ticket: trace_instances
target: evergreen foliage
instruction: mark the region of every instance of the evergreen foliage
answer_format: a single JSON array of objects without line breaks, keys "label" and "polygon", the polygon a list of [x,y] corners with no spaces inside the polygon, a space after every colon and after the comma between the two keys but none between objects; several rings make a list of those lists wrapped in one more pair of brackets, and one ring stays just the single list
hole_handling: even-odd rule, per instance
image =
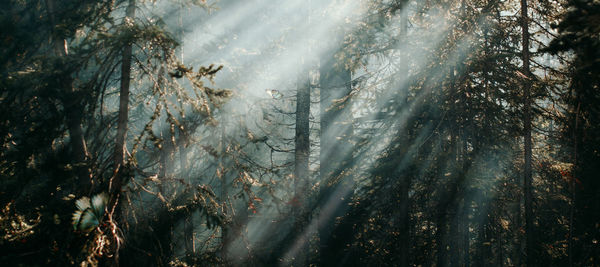
[{"label": "evergreen foliage", "polygon": [[600,5],[597,0],[422,1],[400,0],[265,1],[143,0],[90,1],[6,0],[0,6],[0,249],[0,262],[8,266],[138,266],[486,266],[600,266],[600,134]]}]

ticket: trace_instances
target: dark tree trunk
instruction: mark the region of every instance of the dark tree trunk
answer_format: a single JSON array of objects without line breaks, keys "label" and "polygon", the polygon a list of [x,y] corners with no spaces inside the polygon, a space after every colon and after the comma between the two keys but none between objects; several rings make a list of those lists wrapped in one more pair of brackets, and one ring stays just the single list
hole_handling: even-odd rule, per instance
[{"label": "dark tree trunk", "polygon": [[[114,154],[115,176],[111,182],[110,187],[111,193],[120,192],[123,182],[123,176],[119,170],[125,163],[126,143],[126,139],[128,119],[128,109],[130,89],[131,71],[132,48],[131,44],[127,44],[123,50],[121,66],[120,94],[119,103],[118,119],[116,139]],[[127,9],[126,10],[126,17],[135,20],[135,0],[129,0]]]},{"label": "dark tree trunk", "polygon": [[310,88],[307,83],[303,82],[298,87],[297,97],[295,141],[295,169],[294,174],[295,178],[294,185],[297,194],[303,194],[305,189],[306,177],[307,179],[309,171],[308,164],[310,150],[309,135],[310,98]]},{"label": "dark tree trunk", "polygon": [[475,266],[485,266],[485,260],[488,256],[487,254],[488,248],[487,244],[488,240],[487,228],[488,220],[489,222],[487,211],[487,205],[484,203],[479,206],[480,216],[481,223],[480,223],[478,228],[477,247],[477,252],[476,256],[477,256],[474,260]]},{"label": "dark tree trunk", "polygon": [[524,110],[523,114],[524,134],[524,182],[523,186],[524,190],[525,210],[525,219],[527,266],[534,266],[535,262],[534,256],[535,237],[533,223],[533,210],[532,165],[532,115],[531,108],[532,104],[530,91],[531,85],[530,61],[529,42],[530,38],[529,29],[528,4],[527,0],[521,0],[521,17],[522,39],[522,50],[523,72],[527,77],[524,79],[523,86]]},{"label": "dark tree trunk", "polygon": [[[568,245],[568,252],[569,266],[572,267],[573,265],[573,239],[574,229],[575,225],[574,224],[576,193],[575,183],[575,179],[571,177],[570,181],[571,199],[571,203],[569,214],[569,220]],[[578,95],[577,100],[577,106],[575,116],[575,125],[573,133],[573,159],[574,165],[572,173],[577,174],[578,172],[577,167],[578,169],[578,141],[579,137],[578,133],[580,112],[581,105],[581,101]]]},{"label": "dark tree trunk", "polygon": [[[131,44],[127,44],[123,50],[121,66],[120,95],[117,128],[114,155],[114,174],[110,181],[108,190],[110,195],[108,209],[113,209],[109,216],[109,221],[116,221],[118,225],[122,220],[119,216],[122,206],[118,204],[121,197],[121,190],[123,185],[123,181],[127,176],[125,168],[121,168],[125,165],[126,142],[126,138],[128,118],[129,88],[130,84],[132,48]],[[135,19],[135,0],[129,0],[126,12],[126,18]],[[113,265],[119,266],[118,245],[115,252]],[[114,213],[116,217],[112,218]],[[112,242],[118,242],[116,239]]]},{"label": "dark tree trunk", "polygon": [[[402,266],[409,266],[410,238],[410,228],[409,199],[409,193],[412,175],[412,172],[407,172],[405,175],[401,176],[400,205],[400,216],[399,220],[400,226],[400,234],[399,238],[400,244],[398,254],[399,252],[399,264]],[[408,14],[403,14],[400,19],[400,38],[406,39],[408,28]],[[407,86],[408,70],[410,67],[407,61],[408,56],[404,54],[401,54],[401,62],[407,70],[401,73],[402,84]],[[403,91],[408,91],[408,88],[402,88]],[[406,152],[404,156],[405,157],[410,156]],[[406,136],[411,136],[411,133],[407,133]],[[405,3],[401,3],[403,6]]]},{"label": "dark tree trunk", "polygon": [[399,216],[398,220],[399,224],[399,242],[398,251],[399,262],[400,266],[409,266],[410,237],[410,228],[409,205],[409,197],[410,179],[412,172],[410,174],[404,175],[401,178],[400,190],[399,211]]},{"label": "dark tree trunk", "polygon": [[[522,243],[523,238],[520,229],[522,226],[522,199],[521,192],[517,192],[517,195],[515,199],[516,205],[515,203],[515,208],[513,218],[514,218],[513,229],[513,255],[515,266],[521,266],[522,254],[522,250],[524,246]],[[515,178],[515,183],[519,188],[522,183],[522,178],[519,174]]]},{"label": "dark tree trunk", "polygon": [[470,241],[471,239],[469,227],[470,226],[469,213],[471,206],[471,202],[466,200],[465,201],[463,205],[462,222],[462,230],[463,234],[462,238],[463,246],[463,266],[468,267],[470,266]]},{"label": "dark tree trunk", "polygon": [[307,75],[302,75],[299,79],[296,98],[297,98],[296,107],[295,152],[294,187],[294,198],[293,202],[296,206],[294,211],[295,221],[296,240],[297,244],[301,244],[294,257],[294,265],[302,266],[307,264],[308,260],[308,235],[304,234],[305,229],[308,223],[308,219],[305,202],[305,197],[308,193],[309,164],[310,146],[310,127],[309,123],[310,111],[310,86]]},{"label": "dark tree trunk", "polygon": [[437,266],[442,267],[447,266],[447,248],[446,235],[447,231],[446,227],[447,225],[446,218],[446,211],[443,209],[441,209],[437,211],[438,213],[436,223],[436,231],[435,238],[437,249]]},{"label": "dark tree trunk", "polygon": [[[61,86],[66,92],[66,97],[62,100],[66,115],[66,123],[69,133],[72,155],[75,162],[73,163],[75,174],[78,180],[77,183],[78,191],[83,194],[89,194],[92,189],[92,175],[87,163],[88,153],[82,125],[84,111],[81,101],[81,95],[73,85],[73,80],[70,73],[64,73],[60,79]],[[68,56],[68,52],[67,41],[56,32],[54,30],[58,22],[55,15],[56,11],[55,0],[46,0],[46,4],[48,12],[49,20],[53,29],[52,36],[52,43],[55,56],[65,58]]]}]

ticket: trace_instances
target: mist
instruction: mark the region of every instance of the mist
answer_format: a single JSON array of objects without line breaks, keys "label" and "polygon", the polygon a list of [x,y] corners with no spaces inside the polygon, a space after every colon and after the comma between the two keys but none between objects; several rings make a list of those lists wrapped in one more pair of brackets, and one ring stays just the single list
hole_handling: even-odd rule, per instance
[{"label": "mist", "polygon": [[0,89],[2,146],[0,153],[0,236],[1,260],[15,265],[282,266],[553,266],[598,265],[598,185],[593,172],[598,144],[595,131],[597,64],[593,55],[598,28],[588,25],[598,5],[595,1],[536,1],[290,0],[284,1],[188,0],[122,0],[103,3],[46,0],[10,1],[0,15],[2,51]]}]

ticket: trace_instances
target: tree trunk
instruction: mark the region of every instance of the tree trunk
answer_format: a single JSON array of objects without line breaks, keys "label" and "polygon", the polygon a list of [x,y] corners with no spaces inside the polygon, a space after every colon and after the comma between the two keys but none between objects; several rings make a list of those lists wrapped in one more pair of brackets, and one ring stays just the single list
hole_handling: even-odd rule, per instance
[{"label": "tree trunk", "polygon": [[531,82],[529,42],[530,38],[528,23],[529,24],[527,0],[521,0],[521,17],[522,39],[522,50],[523,72],[527,77],[524,81],[524,112],[523,116],[524,130],[524,181],[525,219],[527,266],[533,266],[535,262],[534,259],[534,249],[535,241],[534,238],[533,215],[532,174],[532,138],[531,134],[532,128],[532,116],[531,108],[532,104],[530,92]]},{"label": "tree trunk", "polygon": [[[572,267],[573,265],[573,247],[574,221],[576,189],[575,186],[575,179],[573,176],[570,180],[571,200],[571,204],[569,214],[569,221],[568,244],[569,266]],[[578,95],[577,99],[577,103],[578,103],[575,116],[575,124],[573,140],[574,140],[573,145],[574,152],[573,153],[573,159],[574,165],[573,169],[571,173],[575,176],[577,174],[578,160],[577,162],[578,142],[579,114],[580,112],[581,102]]]},{"label": "tree trunk", "polygon": [[[226,149],[225,148],[225,128],[226,122],[221,120],[218,127],[219,140],[218,147],[218,158],[217,171],[219,176],[220,182],[220,199],[221,203],[228,203],[228,194],[229,190],[228,186],[227,175],[225,168],[224,157]],[[221,246],[220,250],[221,258],[227,263],[232,260],[229,256],[228,251],[235,237],[234,230],[237,220],[234,216],[230,224],[223,225],[221,228]],[[225,209],[226,214],[229,209]]]},{"label": "tree trunk", "polygon": [[471,206],[471,202],[470,199],[465,199],[463,204],[462,213],[462,230],[463,234],[462,238],[463,244],[462,243],[463,257],[463,266],[468,267],[470,266],[470,232],[469,227],[470,225],[469,214]]},{"label": "tree trunk", "polygon": [[[413,173],[412,171],[413,167],[411,166],[411,170],[402,176],[400,198],[400,216],[399,220],[400,226],[400,234],[399,238],[400,242],[399,250],[400,266],[409,266],[410,236],[410,229],[409,222],[410,224],[409,203],[409,191]],[[402,72],[401,83],[407,86],[401,90],[408,92],[408,88],[407,84],[408,74],[407,72],[410,67],[407,60],[408,56],[404,54],[400,55],[401,64],[403,64],[407,71]],[[408,14],[402,14],[400,20],[400,31],[401,29],[400,37],[405,41],[407,37],[408,25]],[[412,133],[406,133],[407,136],[412,136]],[[405,157],[409,156],[408,153],[404,153]]]},{"label": "tree trunk", "polygon": [[447,229],[446,231],[447,226],[446,219],[447,218],[445,209],[440,209],[436,212],[438,213],[436,223],[436,232],[435,237],[437,248],[437,262],[436,266],[442,267],[447,266],[447,248],[446,235]]},{"label": "tree trunk", "polygon": [[300,248],[294,256],[294,265],[302,266],[307,264],[308,248],[308,241],[303,233],[307,224],[304,198],[308,192],[307,188],[309,172],[309,165],[310,143],[309,137],[310,131],[309,121],[310,111],[310,83],[307,82],[307,76],[303,75],[299,78],[297,91],[295,144],[295,158],[294,181],[294,198],[293,202],[296,206],[294,212],[295,220],[296,220],[294,228],[296,232],[297,244],[301,244]]},{"label": "tree trunk", "polygon": [[[180,130],[179,139],[182,142],[179,144],[180,160],[180,167],[181,179],[185,180],[190,188],[192,185],[192,180],[189,174],[188,170],[189,166],[188,161],[188,152],[187,148],[189,141],[182,130]],[[184,245],[187,258],[192,257],[195,253],[194,230],[193,218],[194,212],[190,212],[190,213],[184,220]]]},{"label": "tree trunk", "polygon": [[[118,168],[125,163],[126,143],[126,138],[128,118],[128,108],[130,89],[132,48],[131,44],[127,44],[123,50],[121,68],[120,93],[117,130],[114,157],[115,168]],[[128,6],[126,12],[126,17],[133,20],[135,16],[135,0],[129,0]]]},{"label": "tree trunk", "polygon": [[[458,188],[458,183],[456,189],[457,193],[454,199],[451,199],[452,203],[450,204],[449,209],[448,215],[450,219],[449,234],[450,238],[449,242],[450,250],[450,266],[454,267],[459,266],[460,254],[460,242],[461,238],[460,225],[461,224],[460,220],[461,202],[463,195],[461,188]],[[455,144],[452,147],[455,149],[453,158],[453,162],[454,168],[458,169],[460,164],[460,160],[458,156],[459,152],[460,142],[458,134],[453,134],[453,139]]]},{"label": "tree trunk", "polygon": [[[120,92],[118,118],[116,140],[114,154],[114,164],[116,173],[110,185],[110,192],[113,193],[120,191],[123,183],[123,176],[121,175],[120,168],[125,164],[126,142],[126,138],[128,118],[128,107],[130,90],[131,70],[132,46],[131,44],[127,44],[123,50],[121,68]],[[133,20],[135,19],[135,0],[129,0],[127,9],[126,10],[126,18]]]},{"label": "tree trunk", "polygon": [[[192,180],[189,175],[188,168],[189,168],[188,161],[188,153],[187,146],[189,145],[189,141],[183,130],[180,130],[179,139],[180,137],[181,144],[179,144],[181,177],[183,179],[187,182],[188,186],[192,186]],[[192,211],[184,220],[184,241],[185,247],[186,257],[191,258],[195,253],[194,226],[193,220],[194,214]],[[182,45],[178,47],[180,54],[180,60],[182,64],[184,62],[183,45],[184,34],[183,18],[184,4],[182,1],[178,9],[178,25],[179,29],[178,33],[178,37]]]},{"label": "tree trunk", "polygon": [[[477,246],[477,250],[476,257],[474,261],[475,266],[485,266],[485,259],[487,259],[487,255],[488,247],[486,242],[488,242],[487,225],[489,220],[488,217],[487,204],[484,202],[479,205],[479,211],[480,223],[478,227]],[[482,192],[482,196],[486,195]],[[483,196],[482,199],[486,199]]]},{"label": "tree trunk", "polygon": [[[496,243],[496,251],[497,249],[496,258],[496,266],[500,266],[500,267],[504,266],[504,258],[502,242],[503,240],[503,235],[504,231],[502,227],[499,227],[499,229],[496,233],[497,238]],[[496,218],[499,219],[501,218]]]},{"label": "tree trunk", "polygon": [[410,179],[413,173],[411,169],[407,174],[401,177],[400,194],[399,213],[400,211],[399,219],[399,242],[400,240],[399,249],[399,266],[409,266],[410,237],[410,228],[409,205],[409,197]]},{"label": "tree trunk", "polygon": [[[117,130],[114,154],[114,175],[109,182],[109,187],[108,189],[110,197],[108,209],[113,209],[109,215],[109,221],[116,221],[118,226],[121,219],[119,217],[121,207],[118,203],[121,196],[120,192],[123,185],[124,173],[127,170],[120,168],[125,164],[126,142],[126,137],[128,118],[129,88],[130,83],[132,48],[131,44],[126,44],[122,55],[121,70],[120,92]],[[135,20],[135,0],[129,0],[125,20],[128,18]],[[117,244],[113,264],[119,266],[119,246]],[[112,242],[119,242],[117,239]],[[118,217],[113,218],[114,214]]]},{"label": "tree trunk", "polygon": [[[61,78],[61,86],[66,92],[66,96],[63,100],[63,104],[65,111],[67,128],[69,132],[71,149],[74,161],[73,165],[75,173],[78,179],[77,184],[82,194],[89,194],[92,189],[92,175],[90,170],[87,166],[88,153],[82,125],[83,115],[83,107],[80,102],[81,98],[79,93],[73,85],[73,80],[70,73],[65,73]],[[55,15],[56,9],[54,0],[46,0],[46,4],[49,18],[53,31],[52,36],[52,42],[54,53],[56,57],[66,58],[68,54],[67,40],[57,34],[54,30],[58,22]]]},{"label": "tree trunk", "polygon": [[[470,266],[470,232],[469,228],[470,224],[469,215],[471,208],[471,193],[467,186],[463,186],[462,201],[459,225],[460,223],[461,238],[462,266],[466,267]],[[460,136],[462,140],[461,145],[461,164],[462,172],[466,174],[468,171],[465,166],[467,166],[466,161],[470,160],[468,156],[468,146],[466,130],[462,127]]]},{"label": "tree trunk", "polygon": [[[513,241],[513,253],[514,262],[515,266],[521,266],[522,255],[523,247],[522,241],[522,237],[520,229],[522,226],[522,199],[521,192],[517,192],[515,200],[516,204],[515,203],[514,218],[514,223],[512,224],[513,236],[514,234]],[[515,184],[519,187],[522,183],[522,176],[515,176]]]}]

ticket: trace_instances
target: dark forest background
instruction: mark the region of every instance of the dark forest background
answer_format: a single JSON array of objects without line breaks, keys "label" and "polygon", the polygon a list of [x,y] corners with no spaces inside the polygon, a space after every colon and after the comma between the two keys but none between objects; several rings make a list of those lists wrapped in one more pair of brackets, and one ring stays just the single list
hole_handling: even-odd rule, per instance
[{"label": "dark forest background", "polygon": [[160,0],[2,0],[0,4],[0,259],[3,266],[584,266],[600,266],[600,4],[595,0],[332,0],[250,1]]}]

